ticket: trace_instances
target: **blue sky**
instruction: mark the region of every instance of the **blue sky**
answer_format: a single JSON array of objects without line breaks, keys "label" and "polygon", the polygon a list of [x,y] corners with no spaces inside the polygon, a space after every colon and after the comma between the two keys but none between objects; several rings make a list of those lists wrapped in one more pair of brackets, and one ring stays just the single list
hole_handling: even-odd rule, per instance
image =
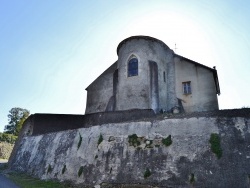
[{"label": "blue sky", "polygon": [[14,107],[26,108],[32,113],[50,113],[85,114],[86,94],[85,88],[110,65],[117,60],[116,49],[120,41],[132,35],[147,35],[160,39],[173,49],[176,42],[177,46],[176,53],[210,67],[217,66],[222,95],[218,96],[220,109],[239,108],[250,105],[250,78],[249,74],[250,68],[250,26],[249,22],[250,16],[250,1],[213,0],[209,1],[195,0],[184,1],[172,0],[157,0],[153,1],[145,0],[118,0],[87,1],[81,0],[44,0],[40,1],[24,0],[0,0],[0,132],[8,122],[7,116],[10,109]]}]

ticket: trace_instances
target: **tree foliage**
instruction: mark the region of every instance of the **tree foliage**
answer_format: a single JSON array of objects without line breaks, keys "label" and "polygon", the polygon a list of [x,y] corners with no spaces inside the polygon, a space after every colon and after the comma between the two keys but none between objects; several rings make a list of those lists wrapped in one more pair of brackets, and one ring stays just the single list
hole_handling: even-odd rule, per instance
[{"label": "tree foliage", "polygon": [[16,107],[17,108],[12,108],[9,112],[8,117],[8,121],[9,121],[8,125],[5,126],[5,133],[12,134],[18,136],[19,133],[25,120],[27,119],[30,114],[30,112],[26,109],[24,109]]},{"label": "tree foliage", "polygon": [[12,144],[14,144],[17,139],[17,136],[12,135],[14,134],[1,133],[0,131],[0,142],[6,142]]}]

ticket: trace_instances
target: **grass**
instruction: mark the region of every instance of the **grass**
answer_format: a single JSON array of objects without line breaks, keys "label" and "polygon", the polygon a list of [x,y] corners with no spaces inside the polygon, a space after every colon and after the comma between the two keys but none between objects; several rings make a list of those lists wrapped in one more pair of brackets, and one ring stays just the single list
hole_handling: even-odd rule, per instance
[{"label": "grass", "polygon": [[218,159],[220,159],[222,156],[222,151],[220,143],[220,138],[218,134],[217,133],[213,133],[210,135],[210,139],[209,141],[211,145],[211,149],[213,153],[215,153]]},{"label": "grass", "polygon": [[22,188],[57,188],[74,188],[71,185],[58,182],[54,181],[48,180],[47,181],[38,179],[24,174],[18,173],[11,172],[13,173],[8,173],[6,176],[14,182],[14,183]]},{"label": "grass", "polygon": [[3,159],[9,159],[9,158],[14,146],[14,144],[12,144],[5,142],[1,142],[0,140],[0,158]]},{"label": "grass", "polygon": [[167,138],[163,139],[162,138],[162,143],[166,146],[170,146],[172,143],[171,135],[170,134]]},{"label": "grass", "polygon": [[7,169],[8,168],[8,164],[6,163],[0,163],[0,174],[2,170],[3,171]]}]

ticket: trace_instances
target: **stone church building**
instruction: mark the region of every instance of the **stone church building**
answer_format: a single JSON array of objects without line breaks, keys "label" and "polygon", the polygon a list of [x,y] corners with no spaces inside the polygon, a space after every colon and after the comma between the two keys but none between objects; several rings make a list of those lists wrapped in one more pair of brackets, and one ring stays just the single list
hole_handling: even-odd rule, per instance
[{"label": "stone church building", "polygon": [[161,111],[172,111],[175,109],[186,112],[190,112],[219,110],[217,97],[220,93],[219,83],[216,69],[208,67],[174,53],[166,44],[159,40],[148,36],[133,36],[121,41],[117,48],[118,60],[114,63],[86,88],[87,92],[87,97],[86,114],[89,114],[98,112],[117,111],[135,109],[152,109],[157,113]]}]

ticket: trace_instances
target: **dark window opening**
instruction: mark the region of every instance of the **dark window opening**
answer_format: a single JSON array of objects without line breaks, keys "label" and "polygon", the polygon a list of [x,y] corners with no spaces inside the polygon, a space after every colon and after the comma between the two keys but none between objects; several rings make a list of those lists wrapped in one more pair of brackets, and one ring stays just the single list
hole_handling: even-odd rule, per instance
[{"label": "dark window opening", "polygon": [[190,94],[191,94],[191,82],[190,81],[188,82],[184,82],[182,83],[183,89],[183,94],[187,94],[185,95]]},{"label": "dark window opening", "polygon": [[128,75],[129,77],[133,76],[137,76],[138,74],[138,59],[137,58],[133,58],[129,61],[128,66]]},{"label": "dark window opening", "polygon": [[164,82],[166,82],[166,79],[165,72],[164,70],[163,75]]}]

